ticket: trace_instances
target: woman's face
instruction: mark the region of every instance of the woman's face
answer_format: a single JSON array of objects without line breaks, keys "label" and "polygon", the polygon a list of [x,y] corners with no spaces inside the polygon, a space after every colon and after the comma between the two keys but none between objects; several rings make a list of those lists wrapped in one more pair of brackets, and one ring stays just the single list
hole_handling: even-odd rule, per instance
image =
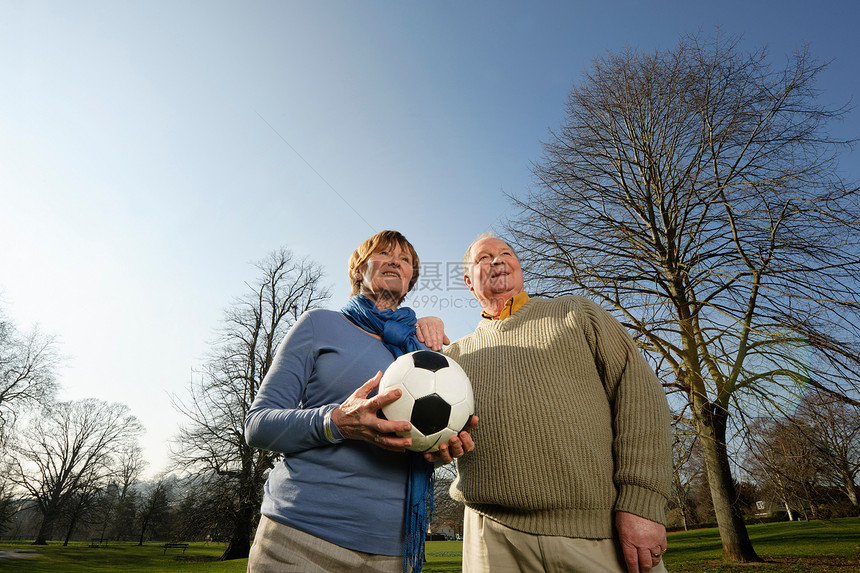
[{"label": "woman's face", "polygon": [[412,257],[409,250],[396,243],[394,243],[371,254],[364,265],[360,293],[379,303],[381,295],[399,302],[406,295],[413,274]]}]

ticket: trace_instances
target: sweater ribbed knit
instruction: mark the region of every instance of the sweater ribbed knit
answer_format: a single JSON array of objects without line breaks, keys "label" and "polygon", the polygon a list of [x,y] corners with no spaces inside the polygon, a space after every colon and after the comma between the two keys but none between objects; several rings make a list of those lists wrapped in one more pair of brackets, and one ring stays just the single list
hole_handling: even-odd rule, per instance
[{"label": "sweater ribbed knit", "polygon": [[471,508],[511,528],[535,534],[600,539],[613,537],[614,511],[625,511],[665,524],[665,505],[670,493],[672,468],[670,420],[666,397],[655,374],[621,324],[598,305],[582,297],[570,296],[553,299],[532,298],[511,317],[501,321],[482,320],[474,332],[452,343],[444,352],[462,366],[472,381],[479,423],[472,433],[477,448],[457,461],[459,474],[451,488],[451,495]]}]

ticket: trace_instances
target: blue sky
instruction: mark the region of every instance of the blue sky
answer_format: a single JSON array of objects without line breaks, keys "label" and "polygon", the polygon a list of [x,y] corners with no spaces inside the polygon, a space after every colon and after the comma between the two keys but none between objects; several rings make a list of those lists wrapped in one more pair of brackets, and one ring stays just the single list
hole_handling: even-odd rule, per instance
[{"label": "blue sky", "polygon": [[[225,307],[256,277],[250,263],[283,245],[324,265],[334,295],[330,306],[339,307],[347,298],[346,262],[353,249],[376,230],[398,228],[415,244],[423,261],[445,266],[459,261],[466,245],[480,232],[496,229],[511,212],[505,193],[524,194],[530,183],[529,163],[538,160],[547,131],[561,122],[566,94],[595,57],[627,46],[649,51],[674,46],[684,33],[742,34],[744,48],[767,46],[777,66],[803,43],[830,67],[821,80],[822,103],[842,104],[860,96],[860,42],[856,33],[860,4],[854,1],[638,2],[385,1],[181,2],[0,1],[0,305],[22,330],[36,325],[57,337],[66,362],[60,373],[63,400],[93,397],[126,403],[148,428],[145,444],[152,472],[162,469],[164,445],[181,421],[170,405],[170,394],[184,395],[192,369],[201,363]],[[412,304],[420,314],[442,315],[453,338],[470,332],[479,318],[471,300],[458,284],[416,291]],[[860,115],[854,111],[835,131],[844,137],[860,135]],[[843,154],[843,172],[854,178],[860,174],[858,152]]]}]

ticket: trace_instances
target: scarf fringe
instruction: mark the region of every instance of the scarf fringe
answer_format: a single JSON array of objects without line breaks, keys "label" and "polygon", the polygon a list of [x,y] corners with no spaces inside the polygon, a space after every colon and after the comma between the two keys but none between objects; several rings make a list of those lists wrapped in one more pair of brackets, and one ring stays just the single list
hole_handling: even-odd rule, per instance
[{"label": "scarf fringe", "polygon": [[406,535],[405,539],[403,573],[420,573],[423,567],[425,539],[428,525],[432,520],[432,515],[435,509],[434,495],[435,473],[435,468],[433,464],[426,461],[421,454],[410,454],[410,472],[407,493]]}]

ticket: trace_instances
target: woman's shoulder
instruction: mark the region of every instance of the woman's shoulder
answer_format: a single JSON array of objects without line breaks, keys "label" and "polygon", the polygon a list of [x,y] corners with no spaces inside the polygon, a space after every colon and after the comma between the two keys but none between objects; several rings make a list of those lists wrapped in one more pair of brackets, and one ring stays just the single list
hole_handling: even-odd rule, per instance
[{"label": "woman's shoulder", "polygon": [[302,326],[302,328],[310,328],[313,333],[312,336],[321,344],[330,344],[356,346],[371,345],[378,343],[379,339],[358,326],[346,317],[341,311],[318,308],[306,311],[300,317],[295,326]]},{"label": "woman's shoulder", "polygon": [[338,310],[332,310],[324,308],[314,308],[304,312],[302,316],[312,317],[317,320],[323,320],[330,319],[336,317],[343,317],[343,313]]},{"label": "woman's shoulder", "polygon": [[316,308],[305,311],[296,322],[296,326],[306,323],[313,326],[314,329],[325,329],[332,326],[336,327],[343,326],[347,321],[346,317],[338,310],[333,310],[321,308]]}]

